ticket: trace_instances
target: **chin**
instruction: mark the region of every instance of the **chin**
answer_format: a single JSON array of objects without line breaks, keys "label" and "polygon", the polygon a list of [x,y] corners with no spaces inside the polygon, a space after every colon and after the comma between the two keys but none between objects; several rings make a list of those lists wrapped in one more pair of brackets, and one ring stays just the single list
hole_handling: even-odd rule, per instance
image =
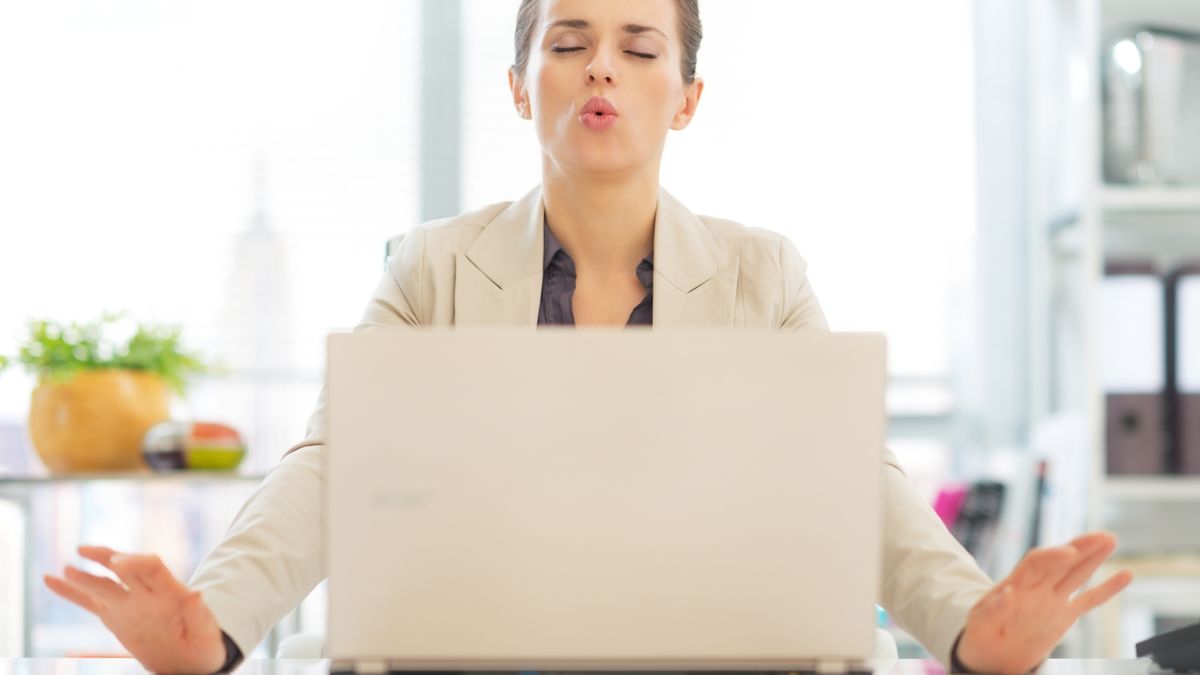
[{"label": "chin", "polygon": [[572,161],[565,163],[573,172],[598,175],[632,173],[640,164],[632,158],[624,155],[618,155],[611,153],[586,153],[585,155],[573,157]]}]

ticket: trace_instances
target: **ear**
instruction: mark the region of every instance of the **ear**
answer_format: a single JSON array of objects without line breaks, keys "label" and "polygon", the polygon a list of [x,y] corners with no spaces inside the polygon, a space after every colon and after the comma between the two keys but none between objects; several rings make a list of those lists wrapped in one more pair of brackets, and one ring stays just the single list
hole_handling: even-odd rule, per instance
[{"label": "ear", "polygon": [[694,117],[700,101],[704,86],[702,78],[696,78],[684,89],[684,98],[672,121],[671,129],[679,131],[687,128]]},{"label": "ear", "polygon": [[508,80],[513,99],[514,106],[520,117],[524,119],[531,119],[531,112],[529,104],[527,91],[525,90],[523,78],[516,75],[512,67],[508,68]]}]

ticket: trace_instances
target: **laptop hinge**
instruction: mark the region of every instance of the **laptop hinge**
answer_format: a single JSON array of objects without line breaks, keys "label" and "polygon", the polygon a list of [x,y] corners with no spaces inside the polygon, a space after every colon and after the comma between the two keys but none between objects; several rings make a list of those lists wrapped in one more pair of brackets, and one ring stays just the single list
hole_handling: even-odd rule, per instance
[{"label": "laptop hinge", "polygon": [[831,659],[829,660],[821,660],[815,664],[814,672],[818,674],[827,674],[868,675],[875,671],[868,662],[853,660],[839,660]]},{"label": "laptop hinge", "polygon": [[342,660],[336,660],[331,663],[330,670],[330,674],[343,675],[382,675],[388,673],[390,669],[389,665],[386,661],[376,660],[356,660],[352,661]]},{"label": "laptop hinge", "polygon": [[[811,662],[801,667],[795,667],[787,670],[786,675],[872,675],[875,670],[865,661],[823,660],[818,662]],[[336,660],[331,663],[330,670],[331,675],[381,675],[404,672],[408,675],[425,675],[414,671],[407,671],[395,668],[388,661],[372,660],[358,660],[352,661]]]}]

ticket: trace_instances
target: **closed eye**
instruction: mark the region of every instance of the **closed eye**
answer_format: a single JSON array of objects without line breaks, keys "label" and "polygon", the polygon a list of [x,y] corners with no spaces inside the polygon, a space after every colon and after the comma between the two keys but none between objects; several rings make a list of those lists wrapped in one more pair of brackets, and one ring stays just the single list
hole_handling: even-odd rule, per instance
[{"label": "closed eye", "polygon": [[[555,53],[566,53],[582,51],[585,48],[581,47],[564,48],[558,47],[552,47],[551,51]],[[626,50],[625,53],[647,60],[658,58],[656,55]]]}]

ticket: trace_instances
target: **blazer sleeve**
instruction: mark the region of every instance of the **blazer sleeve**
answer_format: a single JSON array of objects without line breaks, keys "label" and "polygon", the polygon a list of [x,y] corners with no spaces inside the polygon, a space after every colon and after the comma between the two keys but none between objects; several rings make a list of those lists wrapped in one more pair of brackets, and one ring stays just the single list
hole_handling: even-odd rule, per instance
[{"label": "blazer sleeve", "polygon": [[[324,559],[325,443],[325,392],[323,387],[303,440],[290,448],[236,515],[223,540],[203,559],[188,584],[200,593],[222,628],[247,657],[276,623],[297,606],[327,574]],[[405,236],[398,249],[388,260],[387,270],[375,290],[354,332],[421,325],[422,277],[425,232],[419,227]]]},{"label": "blazer sleeve", "polygon": [[781,275],[782,311],[781,330],[814,329],[828,331],[828,325],[822,309],[814,291],[807,277],[807,263],[789,239],[781,236],[778,256]]},{"label": "blazer sleeve", "polygon": [[[910,633],[946,668],[950,668],[951,650],[973,606],[994,584],[951,534],[929,504],[924,501],[912,485],[893,452],[884,446],[882,455],[883,497],[881,596],[879,602],[901,627]],[[807,265],[793,244],[781,237],[780,254],[783,299],[782,330],[828,329],[828,324],[806,275]]]}]

